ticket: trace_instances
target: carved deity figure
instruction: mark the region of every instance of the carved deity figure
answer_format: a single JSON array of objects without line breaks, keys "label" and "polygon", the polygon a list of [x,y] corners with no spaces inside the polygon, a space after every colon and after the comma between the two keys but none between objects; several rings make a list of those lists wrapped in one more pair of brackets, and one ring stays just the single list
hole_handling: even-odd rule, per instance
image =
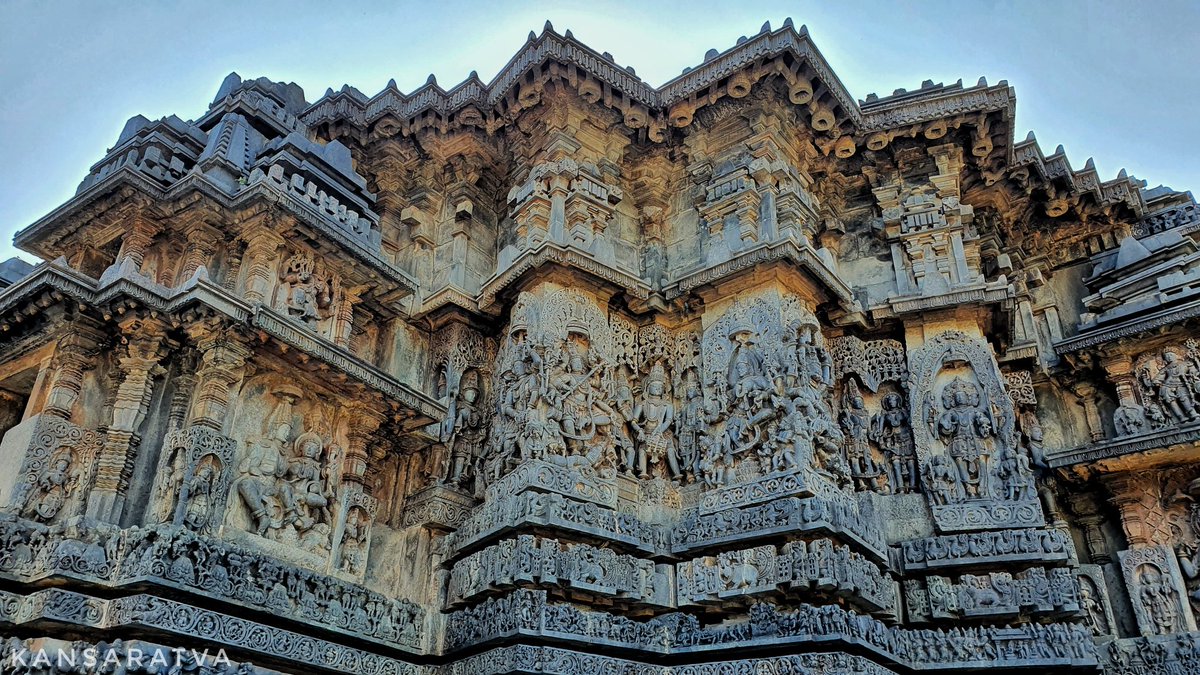
[{"label": "carved deity figure", "polygon": [[347,574],[356,575],[362,572],[365,561],[366,524],[360,508],[351,508],[347,514],[340,554],[339,569]]},{"label": "carved deity figure", "polygon": [[170,523],[174,517],[177,500],[187,470],[187,447],[175,447],[173,448],[164,448],[164,452],[169,453],[167,460],[161,465],[162,474],[156,484],[153,497],[153,509],[151,513],[151,523]]},{"label": "carved deity figure", "polygon": [[183,516],[183,525],[197,532],[208,533],[215,516],[217,483],[220,477],[220,468],[214,464],[211,454],[200,461],[187,485],[187,495],[188,499]]},{"label": "carved deity figure", "polygon": [[557,434],[562,438],[566,448],[573,455],[587,455],[592,446],[612,441],[603,437],[604,430],[613,424],[615,411],[603,398],[594,378],[602,368],[603,364],[590,365],[584,346],[569,341],[562,364],[550,377],[549,386],[544,396],[549,405],[548,421],[558,425]]},{"label": "carved deity figure", "polygon": [[874,460],[868,441],[868,433],[870,422],[870,416],[866,410],[864,398],[860,393],[856,381],[850,378],[847,382],[842,398],[842,408],[839,419],[844,436],[843,449],[856,490],[876,490],[881,472]]},{"label": "carved deity figure", "polygon": [[661,363],[655,363],[648,376],[643,400],[633,411],[632,425],[637,434],[639,445],[636,456],[638,476],[644,478],[649,476],[647,464],[655,465],[665,461],[670,478],[680,478],[682,473],[672,430],[675,418],[674,405],[666,396],[666,376]]},{"label": "carved deity figure", "polygon": [[957,377],[942,392],[942,403],[943,411],[937,422],[937,431],[946,443],[949,455],[954,460],[963,494],[968,498],[979,498],[988,496],[988,463],[990,454],[984,441],[993,435],[993,426],[990,416],[981,409],[979,390],[975,384]]},{"label": "carved deity figure", "polygon": [[685,398],[676,427],[679,431],[679,458],[684,480],[689,481],[695,480],[700,453],[700,430],[705,421],[706,414],[704,397],[698,383],[689,378],[686,388]]},{"label": "carved deity figure", "polygon": [[761,418],[772,391],[772,386],[766,374],[763,354],[755,339],[754,333],[749,327],[739,326],[729,335],[733,345],[727,372],[728,393],[732,402],[753,424]]},{"label": "carved deity figure", "polygon": [[795,349],[795,360],[789,367],[789,375],[793,381],[793,386],[823,392],[832,383],[832,358],[820,341],[819,325],[812,320],[801,322],[793,327],[796,342]]},{"label": "carved deity figure", "polygon": [[449,430],[449,437],[447,443],[450,453],[450,460],[445,482],[455,485],[461,485],[468,480],[470,471],[479,452],[479,447],[483,434],[483,418],[477,406],[479,390],[472,377],[462,384],[461,392],[452,397],[447,419]]},{"label": "carved deity figure", "polygon": [[1196,409],[1194,391],[1200,383],[1195,366],[1188,360],[1179,358],[1177,354],[1171,351],[1165,351],[1162,356],[1163,364],[1153,382],[1156,388],[1157,395],[1162,405],[1175,421],[1181,423],[1194,421],[1200,419],[1200,413]]},{"label": "carved deity figure", "polygon": [[916,456],[912,433],[908,423],[908,415],[905,409],[901,395],[893,392],[886,395],[882,399],[880,412],[875,414],[871,422],[871,438],[877,443],[885,458],[889,487],[892,493],[910,493],[917,489],[918,481]]},{"label": "carved deity figure", "polygon": [[239,466],[239,476],[233,488],[248,510],[251,522],[251,531],[258,535],[296,544],[313,552],[321,553],[329,547],[331,506],[333,499],[332,479],[325,468],[326,449],[320,436],[313,432],[302,433],[290,444],[291,424],[285,417],[273,424],[271,433],[251,444],[249,452]]},{"label": "carved deity figure", "polygon": [[327,477],[321,460],[324,452],[324,445],[317,433],[307,432],[298,437],[295,442],[295,452],[289,460],[284,479],[286,485],[283,491],[285,510],[293,517],[296,528],[304,533],[311,530],[317,523],[329,523],[331,491],[326,487]]},{"label": "carved deity figure", "polygon": [[251,444],[249,452],[238,467],[239,475],[236,490],[249,512],[254,532],[260,536],[265,536],[279,514],[275,513],[275,501],[280,491],[280,481],[286,470],[285,453],[291,430],[290,422],[280,421],[268,435]]},{"label": "carved deity figure", "polygon": [[279,277],[285,285],[286,294],[284,302],[288,315],[313,327],[321,318],[321,312],[330,306],[333,300],[333,291],[331,282],[318,278],[314,271],[315,264],[312,258],[297,253],[288,259]]},{"label": "carved deity figure", "polygon": [[1079,590],[1079,603],[1084,615],[1084,622],[1092,631],[1094,635],[1108,635],[1110,631],[1105,610],[1091,581],[1081,576]]},{"label": "carved deity figure", "polygon": [[1178,595],[1169,578],[1153,565],[1143,564],[1137,574],[1139,599],[1152,623],[1157,634],[1168,634],[1178,632],[1180,623]]},{"label": "carved deity figure", "polygon": [[62,511],[79,478],[79,470],[72,471],[73,457],[70,448],[62,448],[51,456],[46,466],[31,485],[27,486],[20,513],[24,517],[44,522],[50,522]]}]

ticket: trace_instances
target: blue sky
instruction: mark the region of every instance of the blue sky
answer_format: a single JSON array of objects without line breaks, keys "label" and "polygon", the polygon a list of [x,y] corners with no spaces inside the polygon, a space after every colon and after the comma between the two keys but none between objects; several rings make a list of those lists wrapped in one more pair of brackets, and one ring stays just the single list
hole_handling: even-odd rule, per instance
[{"label": "blue sky", "polygon": [[0,261],[13,254],[11,235],[68,199],[91,165],[100,159],[131,115],[199,117],[228,72],[298,82],[312,102],[327,89],[348,83],[373,96],[393,77],[404,92],[421,85],[431,71],[447,88],[475,69],[486,82],[515,53],[531,29],[539,32],[546,18],[599,51],[608,51],[656,87],[702,59],[707,48],[725,49],[769,19],[777,28],[787,16],[808,26],[814,40],[855,98],[918,87],[923,79],[946,82],[1007,79],[1016,89],[1018,138],[1033,128],[1047,153],[1061,142],[1077,169],[1092,155],[1102,178],[1112,178],[1122,166],[1152,186],[1162,182],[1178,189],[1200,189],[1200,38],[1200,2],[931,1],[923,2],[649,2],[319,2],[303,0],[280,2],[142,2],[1,0],[0,5],[0,225]]}]

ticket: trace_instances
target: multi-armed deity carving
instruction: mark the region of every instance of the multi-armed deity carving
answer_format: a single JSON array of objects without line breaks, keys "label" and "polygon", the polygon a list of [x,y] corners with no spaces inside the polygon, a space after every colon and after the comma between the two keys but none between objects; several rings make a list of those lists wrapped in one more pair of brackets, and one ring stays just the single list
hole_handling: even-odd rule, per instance
[{"label": "multi-armed deity carving", "polygon": [[829,401],[833,364],[815,317],[798,297],[788,295],[781,298],[759,298],[748,302],[738,301],[704,333],[705,377],[712,395],[705,409],[708,429],[701,439],[701,469],[706,483],[713,486],[730,485],[770,473],[814,469],[842,485],[850,481],[849,468],[844,452],[845,435],[835,421]]},{"label": "multi-armed deity carving", "polygon": [[[635,406],[628,362],[633,340],[632,325],[610,320],[584,295],[564,290],[545,296],[521,295],[497,359],[496,416],[485,450],[489,477],[497,477],[520,461],[534,459],[565,467],[611,475],[618,469],[633,473],[639,468],[638,451],[630,432]],[[644,403],[640,405],[642,417],[659,415],[663,412]],[[643,431],[651,440],[661,423]],[[659,447],[667,445],[659,438]]]},{"label": "multi-armed deity carving", "polygon": [[322,274],[317,268],[317,261],[308,254],[296,253],[288,258],[282,265],[279,276],[281,282],[282,306],[290,317],[311,327],[316,327],[319,322],[329,316],[336,292],[336,278],[329,274]]},{"label": "multi-armed deity carving", "polygon": [[1159,351],[1148,352],[1134,359],[1132,383],[1127,376],[1116,377],[1121,404],[1114,414],[1113,420],[1117,435],[1132,435],[1200,421],[1200,409],[1197,402],[1200,395],[1200,350],[1194,340],[1189,339],[1180,345],[1171,345]]},{"label": "multi-armed deity carving", "polygon": [[230,512],[231,522],[241,525],[255,535],[321,555],[328,554],[335,522],[333,516],[338,485],[338,448],[327,441],[316,431],[295,429],[294,406],[301,395],[298,389],[281,385],[273,392],[278,401],[268,418],[262,435],[248,441],[246,451],[238,466],[238,476],[231,487],[242,507]]},{"label": "multi-armed deity carving", "polygon": [[912,405],[914,417],[920,421],[913,429],[923,485],[932,503],[935,519],[943,531],[1008,526],[1030,526],[1043,523],[1027,450],[1020,445],[1012,399],[1008,395],[990,349],[983,340],[954,330],[935,336],[912,355],[914,401]]}]

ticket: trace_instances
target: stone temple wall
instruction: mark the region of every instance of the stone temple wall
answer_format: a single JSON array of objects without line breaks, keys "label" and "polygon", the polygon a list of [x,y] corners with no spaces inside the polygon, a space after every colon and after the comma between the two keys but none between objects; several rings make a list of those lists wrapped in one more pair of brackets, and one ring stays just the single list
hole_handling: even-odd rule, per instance
[{"label": "stone temple wall", "polygon": [[45,260],[0,293],[0,671],[23,673],[347,673],[433,675],[640,673],[657,675],[962,672],[1200,673],[1200,411],[1200,216],[1192,196],[1121,175],[1109,181],[1013,133],[1015,94],[1008,84],[933,84],[857,101],[844,89],[807,34],[789,21],[719,51],[659,88],[547,24],[493,80],[365,95],[348,86],[310,103],[297,85],[230,75],[199,119],[134,117],[66,204],[15,235],[17,245]]}]

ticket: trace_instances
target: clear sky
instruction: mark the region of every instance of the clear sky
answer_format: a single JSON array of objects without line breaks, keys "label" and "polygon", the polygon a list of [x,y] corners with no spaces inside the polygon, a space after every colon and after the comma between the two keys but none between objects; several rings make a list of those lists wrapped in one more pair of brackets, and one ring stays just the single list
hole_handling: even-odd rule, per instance
[{"label": "clear sky", "polygon": [[1046,153],[1063,143],[1076,169],[1093,155],[1102,179],[1112,178],[1122,166],[1151,185],[1200,190],[1200,1],[1077,2],[1034,0],[755,2],[745,1],[525,2],[395,2],[105,1],[0,0],[0,261],[13,254],[11,235],[67,200],[89,168],[114,143],[126,119],[138,113],[154,119],[174,113],[189,120],[202,115],[227,72],[299,83],[311,101],[346,82],[373,96],[393,77],[404,92],[421,85],[431,71],[448,88],[474,70],[487,82],[547,18],[598,51],[608,51],[655,87],[700,61],[708,48],[726,49],[741,35],[755,34],[765,19],[777,28],[787,16],[809,28],[814,40],[855,98],[919,87],[922,80],[971,85],[982,75],[992,83],[1004,78],[1017,88],[1017,138],[1033,128]]}]

